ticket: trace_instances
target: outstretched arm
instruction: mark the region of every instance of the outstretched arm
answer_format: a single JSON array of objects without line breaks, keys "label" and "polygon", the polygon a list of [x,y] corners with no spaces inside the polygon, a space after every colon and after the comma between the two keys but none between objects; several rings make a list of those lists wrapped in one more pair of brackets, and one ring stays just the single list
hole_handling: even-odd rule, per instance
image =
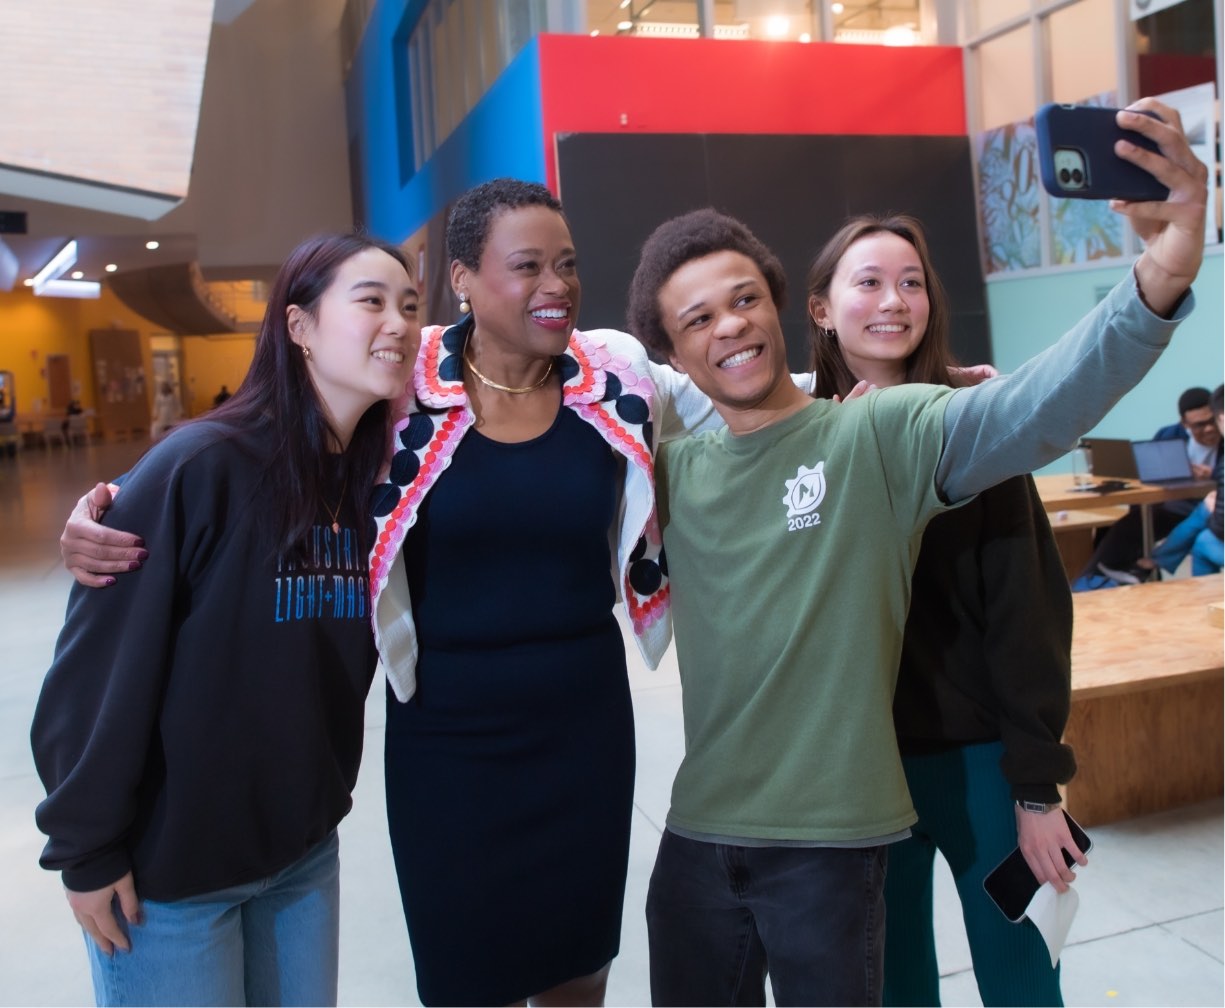
[{"label": "outstretched arm", "polygon": [[1191,151],[1177,112],[1152,99],[1143,99],[1130,108],[1154,110],[1164,121],[1124,110],[1119,112],[1119,124],[1147,135],[1159,144],[1161,156],[1120,140],[1115,153],[1149,171],[1170,190],[1167,200],[1154,202],[1111,202],[1112,209],[1127,216],[1147,245],[1129,277],[1056,344],[1039,354],[1012,374],[952,393],[944,419],[944,447],[936,477],[946,501],[960,501],[1010,476],[1040,468],[1066,452],[1080,435],[1092,428],[1151,368],[1169,341],[1178,322],[1192,308],[1188,289],[1202,262],[1208,172]]},{"label": "outstretched arm", "polygon": [[112,484],[99,483],[78,501],[67,521],[60,539],[61,553],[66,567],[78,582],[89,587],[106,587],[115,583],[114,574],[138,569],[149,555],[140,536],[101,525],[98,520],[110,507],[119,488]]}]

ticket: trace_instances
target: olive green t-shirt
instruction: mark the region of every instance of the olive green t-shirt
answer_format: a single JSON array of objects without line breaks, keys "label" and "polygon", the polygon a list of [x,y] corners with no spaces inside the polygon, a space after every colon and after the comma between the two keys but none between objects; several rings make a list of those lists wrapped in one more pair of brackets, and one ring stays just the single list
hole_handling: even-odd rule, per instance
[{"label": "olive green t-shirt", "polygon": [[933,480],[942,445],[943,416],[950,388],[907,384],[841,405],[819,400],[771,427],[736,438],[727,429],[663,445],[657,464],[658,490],[682,688],[686,753],[675,780],[668,823],[685,833],[761,840],[850,841],[896,834],[916,821],[896,746],[891,707],[913,570],[926,522],[943,508]]}]

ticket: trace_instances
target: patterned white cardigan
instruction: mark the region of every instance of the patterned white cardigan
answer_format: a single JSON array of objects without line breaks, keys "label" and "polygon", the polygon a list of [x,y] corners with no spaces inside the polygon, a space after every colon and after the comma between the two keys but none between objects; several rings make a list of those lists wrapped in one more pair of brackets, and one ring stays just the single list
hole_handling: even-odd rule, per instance
[{"label": "patterned white cardigan", "polygon": [[[591,424],[625,461],[617,520],[610,531],[617,584],[641,654],[650,667],[655,668],[670,642],[669,589],[656,510],[652,463],[656,442],[723,425],[707,398],[682,374],[649,361],[639,341],[615,330],[574,331],[556,364],[563,382],[563,404]],[[427,326],[413,373],[412,396],[399,403],[387,467],[375,492],[373,508],[376,536],[370,557],[369,574],[374,631],[381,660],[397,698],[405,702],[413,695],[418,647],[402,553],[403,539],[416,520],[421,502],[452,459],[455,449],[475,419],[463,386],[462,351],[471,324],[466,321],[452,327]]]}]

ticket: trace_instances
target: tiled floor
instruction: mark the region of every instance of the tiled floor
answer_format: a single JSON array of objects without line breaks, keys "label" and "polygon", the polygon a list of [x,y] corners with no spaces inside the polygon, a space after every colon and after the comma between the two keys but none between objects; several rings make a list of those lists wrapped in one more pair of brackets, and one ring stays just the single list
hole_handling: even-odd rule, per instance
[{"label": "tiled floor", "polygon": [[[92,1003],[82,944],[55,877],[36,866],[42,842],[31,815],[41,793],[28,751],[29,716],[61,622],[69,580],[59,564],[57,538],[68,508],[93,481],[125,470],[142,445],[118,445],[33,452],[0,462],[0,811],[0,878],[5,910],[0,927],[0,1005],[67,1005]],[[1223,1001],[1222,803],[1218,800],[1165,814],[1094,829],[1096,850],[1077,884],[1082,902],[1063,957],[1063,989],[1068,1005],[1221,1005]],[[381,747],[383,716],[381,684],[376,684],[368,704],[367,749],[353,813],[342,826],[341,1004],[352,1005],[416,1004],[413,972],[383,822]],[[670,657],[657,673],[631,664],[639,750],[637,793],[621,955],[613,966],[608,999],[609,1005],[644,1005],[649,1002],[643,909],[647,882],[682,743],[678,679]],[[945,871],[938,880],[938,941],[946,1005],[979,1005],[952,885]]]}]

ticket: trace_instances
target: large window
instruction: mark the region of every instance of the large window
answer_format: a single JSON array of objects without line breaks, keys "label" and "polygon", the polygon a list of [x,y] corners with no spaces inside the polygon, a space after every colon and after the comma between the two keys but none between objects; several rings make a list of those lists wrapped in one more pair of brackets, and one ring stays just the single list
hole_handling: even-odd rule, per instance
[{"label": "large window", "polygon": [[1198,155],[1205,161],[1216,184],[1210,195],[1208,241],[1220,242],[1219,104],[1217,98],[1218,32],[1213,25],[1213,0],[1022,0],[975,0],[967,43],[970,121],[975,143],[986,273],[996,273],[1133,256],[1137,249],[1131,232],[1105,202],[1050,198],[1040,186],[1033,118],[1038,106],[1050,102],[1118,107],[1146,94],[1177,107]]},{"label": "large window", "polygon": [[411,94],[414,169],[420,167],[472,109],[502,71],[532,37],[545,30],[547,0],[516,0],[506,3],[488,3],[483,0],[431,0],[408,37],[408,83]]}]

